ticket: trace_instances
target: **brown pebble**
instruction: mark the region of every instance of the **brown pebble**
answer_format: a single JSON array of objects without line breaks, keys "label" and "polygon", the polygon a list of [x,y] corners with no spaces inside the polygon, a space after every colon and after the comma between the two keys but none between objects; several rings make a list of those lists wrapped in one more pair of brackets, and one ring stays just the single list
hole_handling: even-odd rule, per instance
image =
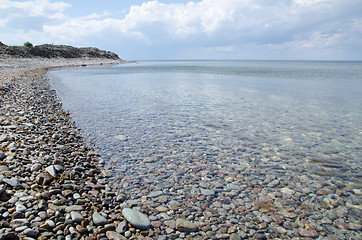
[{"label": "brown pebble", "polygon": [[342,220],[344,219],[337,219],[334,223],[334,225],[338,228],[342,230],[349,230],[349,228],[347,224]]},{"label": "brown pebble", "polygon": [[17,210],[14,208],[10,208],[9,207],[8,212],[11,214]]},{"label": "brown pebble", "polygon": [[299,234],[303,237],[309,237],[314,238],[319,236],[317,232],[314,230],[302,230],[304,231],[299,231]]},{"label": "brown pebble", "polygon": [[97,184],[93,186],[93,189],[98,190],[104,189],[107,187],[105,185]]},{"label": "brown pebble", "polygon": [[111,220],[115,221],[114,220],[118,219],[119,216],[115,214],[111,214],[108,216]]},{"label": "brown pebble", "polygon": [[14,211],[16,212],[12,213],[12,219],[15,219],[24,218],[25,214],[22,212],[18,212]]},{"label": "brown pebble", "polygon": [[235,228],[231,227],[229,227],[227,231],[228,234],[230,234],[235,232]]},{"label": "brown pebble", "polygon": [[241,237],[238,235],[234,233],[232,235],[231,233],[230,240],[241,240]]},{"label": "brown pebble", "polygon": [[162,222],[160,221],[155,221],[151,222],[151,225],[155,228],[159,228],[162,224]]},{"label": "brown pebble", "polygon": [[315,193],[318,195],[327,195],[330,193],[325,189],[320,189]]},{"label": "brown pebble", "polygon": [[163,206],[158,206],[156,209],[160,212],[164,212],[168,211],[168,208],[167,208]]},{"label": "brown pebble", "polygon": [[271,213],[270,217],[275,223],[280,224],[283,222],[283,219],[279,216],[272,214]]},{"label": "brown pebble", "polygon": [[81,234],[83,234],[87,232],[87,229],[84,227],[80,225],[76,225],[76,229],[78,233],[79,232]]}]

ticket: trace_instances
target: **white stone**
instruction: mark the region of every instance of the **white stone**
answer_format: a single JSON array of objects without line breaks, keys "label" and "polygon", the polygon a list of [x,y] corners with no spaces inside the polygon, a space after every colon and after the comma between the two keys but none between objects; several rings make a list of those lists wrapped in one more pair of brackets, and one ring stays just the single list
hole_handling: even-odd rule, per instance
[{"label": "white stone", "polygon": [[128,139],[127,138],[125,135],[117,135],[115,136],[114,137],[114,138],[120,140],[120,141],[124,141]]},{"label": "white stone", "polygon": [[56,170],[54,166],[52,165],[50,166],[49,166],[45,169],[51,176],[55,178],[56,176]]},{"label": "white stone", "polygon": [[284,187],[286,188],[282,188],[280,191],[285,194],[288,195],[292,195],[296,192],[295,191],[291,189]]},{"label": "white stone", "polygon": [[25,212],[27,208],[23,205],[19,203],[17,203],[16,206],[16,211],[19,212]]}]

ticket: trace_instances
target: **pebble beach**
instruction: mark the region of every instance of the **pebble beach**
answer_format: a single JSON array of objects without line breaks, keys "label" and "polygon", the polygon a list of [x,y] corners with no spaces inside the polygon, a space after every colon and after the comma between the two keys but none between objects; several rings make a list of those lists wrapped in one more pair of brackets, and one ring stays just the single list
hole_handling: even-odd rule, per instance
[{"label": "pebble beach", "polygon": [[123,239],[115,232],[117,223],[121,222],[120,205],[125,199],[124,195],[119,195],[112,191],[107,184],[108,172],[104,170],[95,153],[84,144],[79,132],[68,113],[63,110],[60,102],[44,76],[46,69],[53,68],[122,63],[121,61],[105,59],[79,59],[1,58],[0,63],[0,109],[1,113],[0,122],[0,140],[1,144],[0,155],[0,239],[108,239]]},{"label": "pebble beach", "polygon": [[[293,166],[271,165],[264,159],[273,158],[288,158],[288,153],[279,152],[272,156],[255,156],[255,145],[246,148],[224,149],[224,153],[204,145],[191,153],[175,153],[170,146],[156,151],[153,157],[134,156],[135,161],[121,164],[115,167],[108,163],[87,144],[69,113],[62,108],[62,104],[45,75],[48,68],[79,67],[122,63],[118,60],[100,59],[84,59],[0,58],[0,227],[0,239],[191,239],[362,239],[362,193],[359,182],[347,182],[339,178],[328,177],[297,170]],[[233,154],[243,157],[243,164],[234,160]],[[121,142],[127,137],[119,136]]]}]

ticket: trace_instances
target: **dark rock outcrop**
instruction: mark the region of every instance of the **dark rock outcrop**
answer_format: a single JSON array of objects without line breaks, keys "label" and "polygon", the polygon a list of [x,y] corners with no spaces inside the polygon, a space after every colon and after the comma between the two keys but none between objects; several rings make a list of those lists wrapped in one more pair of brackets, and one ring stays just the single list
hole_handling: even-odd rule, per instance
[{"label": "dark rock outcrop", "polygon": [[83,48],[78,48],[70,46],[62,45],[58,45],[46,44],[34,46],[8,46],[0,42],[0,55],[8,55],[16,57],[20,57],[29,58],[34,57],[51,58],[55,58],[59,57],[64,58],[97,58],[116,59],[120,59],[117,54],[113,53],[113,52],[101,50],[97,48],[89,48],[91,47]]}]

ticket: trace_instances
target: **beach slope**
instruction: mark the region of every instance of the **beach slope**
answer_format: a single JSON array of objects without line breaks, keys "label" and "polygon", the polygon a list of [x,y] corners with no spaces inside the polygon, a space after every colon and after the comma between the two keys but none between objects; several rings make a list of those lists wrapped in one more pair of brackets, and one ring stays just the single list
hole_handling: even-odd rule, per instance
[{"label": "beach slope", "polygon": [[71,58],[57,57],[22,56],[9,54],[0,54],[0,201],[0,239],[99,239],[108,235],[117,234],[115,230],[116,222],[122,220],[120,205],[125,199],[124,195],[112,191],[108,181],[110,175],[92,149],[85,144],[69,113],[64,110],[60,101],[45,75],[47,69],[52,68],[124,63],[118,58],[84,56]]}]

